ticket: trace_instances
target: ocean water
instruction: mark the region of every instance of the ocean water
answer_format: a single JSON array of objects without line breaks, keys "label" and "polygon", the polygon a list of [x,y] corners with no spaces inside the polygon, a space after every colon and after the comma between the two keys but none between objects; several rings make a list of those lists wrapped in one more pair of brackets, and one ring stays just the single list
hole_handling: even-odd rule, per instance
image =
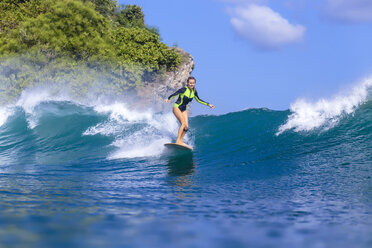
[{"label": "ocean water", "polygon": [[372,247],[372,114],[371,81],[366,80],[349,91],[329,98],[312,102],[300,99],[293,103],[288,111],[277,111],[261,108],[219,115],[197,116],[190,118],[190,129],[185,140],[195,148],[193,153],[181,153],[167,150],[163,144],[174,140],[179,125],[170,110],[165,112],[139,111],[122,102],[84,104],[61,96],[57,97],[42,91],[25,91],[17,102],[0,108],[0,247],[262,247]]}]

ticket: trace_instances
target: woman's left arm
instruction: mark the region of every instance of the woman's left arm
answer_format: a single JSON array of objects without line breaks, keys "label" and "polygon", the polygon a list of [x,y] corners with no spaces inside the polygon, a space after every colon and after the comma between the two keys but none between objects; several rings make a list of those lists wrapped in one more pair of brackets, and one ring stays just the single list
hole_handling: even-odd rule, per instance
[{"label": "woman's left arm", "polygon": [[197,102],[198,102],[204,105],[208,106],[213,109],[214,109],[214,105],[210,104],[207,102],[199,98],[197,91],[195,89],[194,96],[195,98]]}]

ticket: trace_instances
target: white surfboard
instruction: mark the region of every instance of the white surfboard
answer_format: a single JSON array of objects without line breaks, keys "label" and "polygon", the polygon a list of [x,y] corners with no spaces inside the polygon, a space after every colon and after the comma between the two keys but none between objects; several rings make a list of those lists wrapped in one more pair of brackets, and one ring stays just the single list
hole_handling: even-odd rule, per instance
[{"label": "white surfboard", "polygon": [[167,144],[163,144],[168,148],[180,150],[184,150],[188,151],[186,150],[192,151],[193,149],[192,147],[185,144],[180,145],[182,144],[170,143],[165,143]]}]

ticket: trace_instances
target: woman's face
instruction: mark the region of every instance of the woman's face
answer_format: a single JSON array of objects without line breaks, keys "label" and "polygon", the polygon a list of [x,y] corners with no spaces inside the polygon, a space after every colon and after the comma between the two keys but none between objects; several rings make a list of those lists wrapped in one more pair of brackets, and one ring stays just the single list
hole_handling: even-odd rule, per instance
[{"label": "woman's face", "polygon": [[195,87],[195,80],[194,79],[190,79],[188,82],[188,86],[191,90],[192,89]]}]

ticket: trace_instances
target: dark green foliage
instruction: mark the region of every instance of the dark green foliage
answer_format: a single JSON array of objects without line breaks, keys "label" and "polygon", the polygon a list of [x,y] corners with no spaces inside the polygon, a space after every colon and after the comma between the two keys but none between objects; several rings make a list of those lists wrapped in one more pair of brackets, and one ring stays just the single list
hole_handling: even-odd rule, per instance
[{"label": "dark green foliage", "polygon": [[51,2],[43,0],[0,0],[0,32],[6,32],[10,30],[15,28],[21,22],[27,18],[31,17],[34,18],[38,16],[39,14],[47,12]]},{"label": "dark green foliage", "polygon": [[155,27],[150,27],[145,25],[144,16],[143,12],[141,7],[136,5],[122,5],[118,10],[116,13],[116,20],[120,26],[128,28],[137,28],[146,29],[152,33],[157,35],[160,36],[159,34],[159,30]]},{"label": "dark green foliage", "polygon": [[73,0],[67,0],[58,2],[51,7],[48,13],[42,14],[34,18],[27,18],[16,28],[2,39],[0,41],[0,54],[13,53],[24,53],[30,51],[39,51],[49,55],[51,57],[67,55],[77,59],[87,59],[92,56],[108,54],[109,50],[109,46],[104,37],[108,27],[107,20],[101,15],[95,11],[93,5],[89,4],[83,4],[82,2]]},{"label": "dark green foliage", "polygon": [[[70,84],[76,84],[75,90],[80,94],[94,85],[102,90],[112,89],[116,92],[120,92],[142,86],[145,82],[167,71],[175,70],[181,62],[180,55],[174,50],[160,42],[157,30],[146,27],[143,14],[141,8],[135,5],[128,5],[118,11],[114,2],[110,0],[92,0],[88,1],[74,0],[62,0],[58,1],[46,0],[38,0],[18,1],[4,0],[0,5],[3,11],[0,26],[1,30],[0,37],[0,91],[7,92],[8,96],[14,96],[18,94],[25,88],[47,82],[61,82],[67,78]],[[97,80],[102,77],[101,83],[108,85],[98,87]]]},{"label": "dark green foliage", "polygon": [[133,27],[144,28],[145,26],[144,19],[144,15],[140,6],[132,5],[127,5],[123,7],[125,8],[121,8],[117,14],[117,19],[121,26],[126,27]]},{"label": "dark green foliage", "polygon": [[112,0],[82,0],[85,2],[90,2],[94,4],[95,8],[95,10],[105,17],[111,20],[113,20],[115,15],[117,6],[116,1]]},{"label": "dark green foliage", "polygon": [[179,63],[179,56],[174,50],[170,50],[167,46],[159,41],[159,36],[145,29],[137,28],[129,28],[119,27],[112,32],[112,37],[117,55],[120,59],[121,62],[127,63],[131,63],[135,65],[142,66],[146,71],[151,72],[162,70],[174,70]]}]

